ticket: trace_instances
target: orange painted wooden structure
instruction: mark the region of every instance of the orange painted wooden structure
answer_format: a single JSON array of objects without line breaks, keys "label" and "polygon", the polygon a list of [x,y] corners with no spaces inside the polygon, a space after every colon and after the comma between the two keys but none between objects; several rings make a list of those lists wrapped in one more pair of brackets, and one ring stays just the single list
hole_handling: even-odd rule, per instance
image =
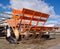
[{"label": "orange painted wooden structure", "polygon": [[[24,26],[24,32],[25,30],[28,29],[28,30],[34,29],[34,30],[44,30],[45,29],[48,30],[48,28],[50,28],[49,30],[51,29],[51,27],[44,27],[44,25],[49,17],[49,14],[45,14],[46,13],[38,12],[38,11],[30,10],[30,9],[23,8],[22,10],[16,10],[16,9],[14,9],[12,10],[13,16],[12,17],[13,18],[12,20],[9,19],[9,20],[6,21],[9,23],[9,25],[13,28],[13,27],[16,27],[19,24],[19,27],[21,29],[21,25],[23,23]],[[43,22],[42,26],[40,26],[38,27],[38,24],[39,22]],[[33,26],[32,21],[35,21],[36,22],[36,25]],[[27,23],[29,26],[28,28],[25,27]],[[26,20],[30,22],[26,22]],[[25,21],[23,22],[23,21]],[[53,28],[53,27],[52,27]]]}]

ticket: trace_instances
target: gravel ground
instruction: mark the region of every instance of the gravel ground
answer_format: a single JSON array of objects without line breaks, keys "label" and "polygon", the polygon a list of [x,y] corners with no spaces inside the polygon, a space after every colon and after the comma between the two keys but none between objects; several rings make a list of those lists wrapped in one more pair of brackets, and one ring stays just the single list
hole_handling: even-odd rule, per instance
[{"label": "gravel ground", "polygon": [[60,35],[56,35],[54,36],[52,35],[50,36],[54,38],[47,40],[41,39],[37,39],[39,38],[35,39],[25,40],[19,41],[19,44],[15,44],[17,45],[8,43],[4,37],[0,37],[0,49],[60,49]]}]

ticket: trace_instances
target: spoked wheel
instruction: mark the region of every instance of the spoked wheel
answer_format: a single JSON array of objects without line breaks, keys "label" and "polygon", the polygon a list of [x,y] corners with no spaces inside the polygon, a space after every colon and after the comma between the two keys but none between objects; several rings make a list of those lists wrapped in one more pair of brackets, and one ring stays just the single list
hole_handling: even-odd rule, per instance
[{"label": "spoked wheel", "polygon": [[18,36],[15,36],[15,35],[11,27],[7,26],[6,31],[7,31],[6,35],[6,39],[9,43],[18,44],[18,42],[16,38],[14,38]]}]

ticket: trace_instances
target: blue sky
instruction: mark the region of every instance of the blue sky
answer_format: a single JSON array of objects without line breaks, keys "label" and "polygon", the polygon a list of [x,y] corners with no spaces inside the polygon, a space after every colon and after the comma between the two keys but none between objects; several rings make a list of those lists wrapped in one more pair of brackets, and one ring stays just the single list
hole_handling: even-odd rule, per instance
[{"label": "blue sky", "polygon": [[51,7],[51,5],[54,6],[54,11],[55,9],[56,14],[60,15],[60,0],[43,0],[50,5]]},{"label": "blue sky", "polygon": [[[21,9],[25,7],[25,8],[29,8],[34,10],[37,10],[45,13],[49,13],[50,15],[49,19],[48,19],[47,24],[58,24],[58,22],[60,22],[60,0],[0,0],[0,12],[11,12],[12,11],[12,8],[15,8],[15,9]],[[31,3],[31,4],[30,3]],[[22,5],[22,6],[21,6]],[[50,22],[50,23],[49,22]],[[60,23],[59,24],[60,24]]]},{"label": "blue sky", "polygon": [[11,11],[11,8],[8,8],[6,7],[10,5],[10,0],[0,0],[0,11],[2,12]]}]

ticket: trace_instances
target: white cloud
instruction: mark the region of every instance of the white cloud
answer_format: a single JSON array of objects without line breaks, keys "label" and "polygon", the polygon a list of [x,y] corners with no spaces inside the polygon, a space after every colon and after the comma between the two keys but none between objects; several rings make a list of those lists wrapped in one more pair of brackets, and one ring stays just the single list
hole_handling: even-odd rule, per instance
[{"label": "white cloud", "polygon": [[55,20],[56,21],[51,20],[49,21],[47,21],[46,24],[56,24],[59,23]]},{"label": "white cloud", "polygon": [[10,3],[12,8],[22,10],[20,9],[27,8],[32,9],[38,11],[50,14],[50,18],[53,18],[57,20],[55,21],[56,20],[51,21],[51,20],[48,22],[47,20],[47,23],[53,23],[54,25],[56,21],[57,22],[58,22],[57,18],[58,20],[60,17],[58,14],[57,16],[54,10],[54,7],[53,6],[49,6],[48,4],[43,1],[39,0],[10,0]]},{"label": "white cloud", "polygon": [[[39,0],[10,0],[11,7],[15,9],[20,9],[27,8],[39,11],[46,13],[48,13],[55,14],[55,13],[52,6],[49,7],[48,4],[43,1]],[[51,13],[51,11],[52,11],[52,12]]]},{"label": "white cloud", "polygon": [[4,12],[7,14],[0,13],[0,20],[4,20],[8,18],[6,17],[11,18],[12,18],[12,15],[8,15],[8,14],[12,14],[12,12]]},{"label": "white cloud", "polygon": [[2,5],[4,4],[0,4],[0,7],[4,6]]},{"label": "white cloud", "polygon": [[0,4],[0,8],[1,6],[4,10],[6,7],[2,4]]},{"label": "white cloud", "polygon": [[54,27],[56,25],[52,24],[49,24],[44,26],[48,27]]},{"label": "white cloud", "polygon": [[0,3],[0,7],[2,7],[4,9],[10,9],[12,7],[10,5],[4,6],[4,5]]}]

